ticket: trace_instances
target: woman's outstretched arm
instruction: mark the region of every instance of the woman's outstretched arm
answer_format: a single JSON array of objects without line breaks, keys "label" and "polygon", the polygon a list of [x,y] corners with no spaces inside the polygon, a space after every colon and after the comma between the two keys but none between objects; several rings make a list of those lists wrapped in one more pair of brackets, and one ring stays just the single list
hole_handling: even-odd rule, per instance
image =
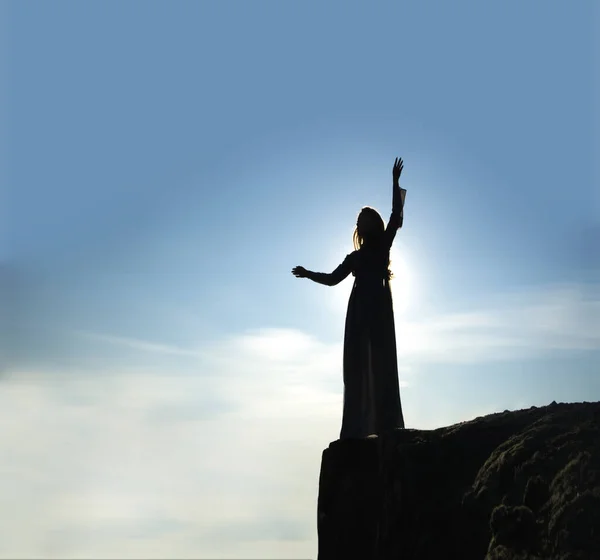
[{"label": "woman's outstretched arm", "polygon": [[341,264],[331,273],[323,273],[306,270],[304,267],[298,266],[292,269],[292,273],[299,278],[307,278],[317,283],[329,286],[337,285],[349,275],[351,271],[351,267],[349,261],[349,257],[347,257],[342,264]]}]

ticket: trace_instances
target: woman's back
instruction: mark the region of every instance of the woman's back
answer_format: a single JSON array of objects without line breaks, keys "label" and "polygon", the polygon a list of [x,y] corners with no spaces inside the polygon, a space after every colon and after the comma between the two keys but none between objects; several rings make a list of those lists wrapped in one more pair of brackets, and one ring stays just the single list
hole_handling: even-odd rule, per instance
[{"label": "woman's back", "polygon": [[389,279],[389,248],[384,247],[372,248],[364,247],[352,253],[352,272],[356,279],[357,285],[369,284],[370,285],[382,285],[384,280]]}]

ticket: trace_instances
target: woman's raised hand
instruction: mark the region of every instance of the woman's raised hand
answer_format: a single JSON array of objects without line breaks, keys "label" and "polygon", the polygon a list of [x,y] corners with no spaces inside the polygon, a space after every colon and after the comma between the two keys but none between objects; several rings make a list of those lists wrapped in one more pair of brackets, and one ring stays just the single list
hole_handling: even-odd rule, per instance
[{"label": "woman's raised hand", "polygon": [[402,158],[396,158],[394,163],[393,170],[393,179],[395,184],[399,183],[400,176],[403,168],[403,162]]},{"label": "woman's raised hand", "polygon": [[300,266],[297,266],[292,269],[292,274],[297,277],[300,278],[305,278],[307,275],[307,271],[304,267]]}]

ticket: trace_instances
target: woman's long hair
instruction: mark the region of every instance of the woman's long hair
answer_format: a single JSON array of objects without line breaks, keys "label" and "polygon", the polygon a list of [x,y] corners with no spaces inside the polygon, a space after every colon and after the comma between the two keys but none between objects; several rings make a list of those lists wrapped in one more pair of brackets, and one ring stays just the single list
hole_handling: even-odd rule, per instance
[{"label": "woman's long hair", "polygon": [[[358,217],[357,224],[353,234],[353,242],[355,250],[367,249],[376,251],[383,246],[385,229],[385,224],[379,212],[371,207],[363,207]],[[361,231],[358,224],[362,217],[367,217],[370,221],[370,227],[365,231]],[[387,279],[390,280],[393,276],[390,267],[390,261],[388,258],[387,267]]]}]

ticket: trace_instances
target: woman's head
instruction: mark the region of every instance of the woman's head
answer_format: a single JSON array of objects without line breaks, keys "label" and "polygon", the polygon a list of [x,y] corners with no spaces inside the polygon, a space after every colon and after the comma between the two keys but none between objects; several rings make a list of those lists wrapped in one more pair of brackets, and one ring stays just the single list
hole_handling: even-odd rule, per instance
[{"label": "woman's head", "polygon": [[385,228],[384,222],[381,216],[374,208],[364,206],[358,216],[357,223],[353,238],[355,249],[357,250],[364,246],[371,246],[376,245],[382,240]]}]

